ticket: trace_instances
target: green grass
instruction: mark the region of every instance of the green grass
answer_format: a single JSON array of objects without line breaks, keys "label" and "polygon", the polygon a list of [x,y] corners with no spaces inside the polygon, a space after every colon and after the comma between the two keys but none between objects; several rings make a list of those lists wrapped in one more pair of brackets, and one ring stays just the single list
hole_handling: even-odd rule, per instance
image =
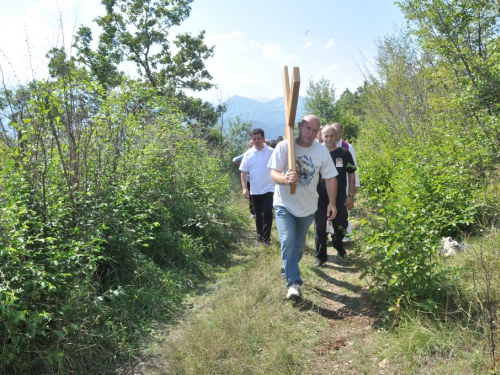
[{"label": "green grass", "polygon": [[313,322],[292,304],[285,300],[286,291],[284,282],[279,274],[280,260],[277,248],[250,253],[254,260],[226,274],[208,294],[199,297],[194,307],[194,312],[179,326],[170,328],[168,336],[154,351],[162,359],[155,361],[152,373],[163,373],[168,367],[168,373],[177,374],[206,374],[221,373],[242,374],[303,373],[307,367],[307,357],[312,354],[301,349],[305,346],[313,347],[315,340],[314,332],[320,328],[322,322]]},{"label": "green grass", "polygon": [[[233,265],[217,277],[217,281],[201,295],[193,296],[190,309],[186,311],[179,324],[158,326],[152,341],[144,350],[144,374],[335,374],[493,374],[491,342],[498,344],[496,328],[489,316],[488,303],[496,304],[500,283],[500,256],[497,245],[500,236],[494,232],[482,238],[469,241],[470,249],[452,258],[442,259],[443,265],[457,267],[457,271],[445,287],[448,292],[448,301],[443,301],[440,311],[434,314],[409,309],[402,311],[397,325],[390,327],[383,324],[383,311],[370,302],[366,281],[359,279],[360,271],[352,250],[347,249],[352,258],[345,261],[338,260],[329,247],[330,258],[325,267],[316,270],[312,266],[313,237],[309,236],[305,255],[301,263],[304,299],[298,303],[287,301],[284,281],[279,273],[281,262],[277,239],[269,249],[251,247],[253,228],[249,222],[249,231],[240,251],[235,255]],[[489,301],[485,279],[489,282]]]}]

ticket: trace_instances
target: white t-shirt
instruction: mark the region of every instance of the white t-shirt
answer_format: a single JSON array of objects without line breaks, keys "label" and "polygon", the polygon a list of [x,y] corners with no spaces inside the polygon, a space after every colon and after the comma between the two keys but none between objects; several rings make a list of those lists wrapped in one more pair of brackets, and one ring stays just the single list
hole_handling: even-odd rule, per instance
[{"label": "white t-shirt", "polygon": [[270,176],[270,172],[267,166],[268,161],[269,161],[274,150],[266,145],[265,144],[263,149],[259,151],[254,146],[245,152],[239,168],[240,171],[247,172],[251,175],[250,194],[253,195],[259,195],[274,191],[275,185]]},{"label": "white t-shirt", "polygon": [[[319,181],[319,173],[322,173],[322,178],[327,179],[335,177],[338,173],[335,167],[327,148],[323,145],[314,141],[310,147],[302,147],[295,143],[296,170],[300,177],[295,194],[290,194],[290,186],[276,184],[273,204],[276,206],[283,206],[296,217],[305,217],[314,213],[317,209],[318,196],[317,189],[317,185]],[[268,164],[268,167],[282,172],[282,174],[286,174],[288,167],[288,139],[278,143],[272,156]]]}]

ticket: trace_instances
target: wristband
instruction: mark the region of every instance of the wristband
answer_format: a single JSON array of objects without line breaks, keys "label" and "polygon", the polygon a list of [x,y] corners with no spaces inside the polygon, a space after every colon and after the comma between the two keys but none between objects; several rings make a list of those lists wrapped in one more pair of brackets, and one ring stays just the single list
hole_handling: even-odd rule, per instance
[{"label": "wristband", "polygon": [[350,197],[354,199],[354,195],[348,194],[348,197]]}]

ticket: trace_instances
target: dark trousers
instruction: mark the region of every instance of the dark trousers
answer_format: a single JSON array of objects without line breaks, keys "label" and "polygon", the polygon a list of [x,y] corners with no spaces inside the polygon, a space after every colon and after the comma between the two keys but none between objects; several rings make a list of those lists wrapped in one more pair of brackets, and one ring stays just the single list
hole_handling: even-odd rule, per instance
[{"label": "dark trousers", "polygon": [[269,192],[264,194],[258,195],[250,195],[253,202],[255,213],[255,217],[256,229],[258,237],[258,241],[264,243],[270,243],[271,231],[273,219],[273,192]]},{"label": "dark trousers", "polygon": [[[315,240],[316,258],[322,261],[327,261],[327,245],[328,233],[326,232],[327,216],[327,205],[318,205],[318,208],[315,214],[314,230],[315,236]],[[345,206],[337,206],[337,214],[332,223],[335,233],[332,240],[332,244],[339,254],[345,254],[346,252],[343,246],[343,241],[348,225],[348,212]]]},{"label": "dark trousers", "polygon": [[[250,194],[249,199],[249,206],[250,214],[255,216],[255,212],[252,199],[252,197]],[[247,189],[250,193],[250,183],[251,182],[247,181]]]}]

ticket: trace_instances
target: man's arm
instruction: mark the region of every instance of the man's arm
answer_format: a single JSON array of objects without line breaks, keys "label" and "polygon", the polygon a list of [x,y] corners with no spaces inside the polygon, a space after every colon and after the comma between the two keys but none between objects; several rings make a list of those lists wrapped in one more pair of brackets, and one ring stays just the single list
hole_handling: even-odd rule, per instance
[{"label": "man's arm", "polygon": [[242,187],[244,197],[246,198],[244,199],[249,199],[250,194],[247,188],[247,180],[248,172],[241,171],[241,175],[240,175]]},{"label": "man's arm", "polygon": [[236,166],[240,166],[243,158],[244,154],[242,154],[238,156],[233,158],[232,160],[233,164],[238,165]]},{"label": "man's arm", "polygon": [[[355,188],[352,190],[349,191],[352,192],[357,193],[358,189],[360,186],[360,181],[358,172],[355,172]],[[357,164],[354,147],[350,144],[349,145],[349,152],[351,153],[354,163],[357,169]]]},{"label": "man's arm", "polygon": [[298,174],[289,169],[286,173],[287,174],[282,174],[282,172],[275,169],[271,169],[270,176],[274,183],[278,184],[279,185],[284,185],[288,184],[289,185],[295,182],[298,182]]},{"label": "man's arm", "polygon": [[327,192],[329,199],[329,203],[327,209],[328,220],[332,220],[336,217],[337,211],[336,207],[337,187],[337,179],[334,177],[329,179],[325,179],[325,183]]},{"label": "man's arm", "polygon": [[354,206],[354,195],[356,194],[357,190],[355,184],[355,173],[348,173],[348,187],[349,185],[348,195],[346,199],[345,205],[347,210],[350,211]]}]

